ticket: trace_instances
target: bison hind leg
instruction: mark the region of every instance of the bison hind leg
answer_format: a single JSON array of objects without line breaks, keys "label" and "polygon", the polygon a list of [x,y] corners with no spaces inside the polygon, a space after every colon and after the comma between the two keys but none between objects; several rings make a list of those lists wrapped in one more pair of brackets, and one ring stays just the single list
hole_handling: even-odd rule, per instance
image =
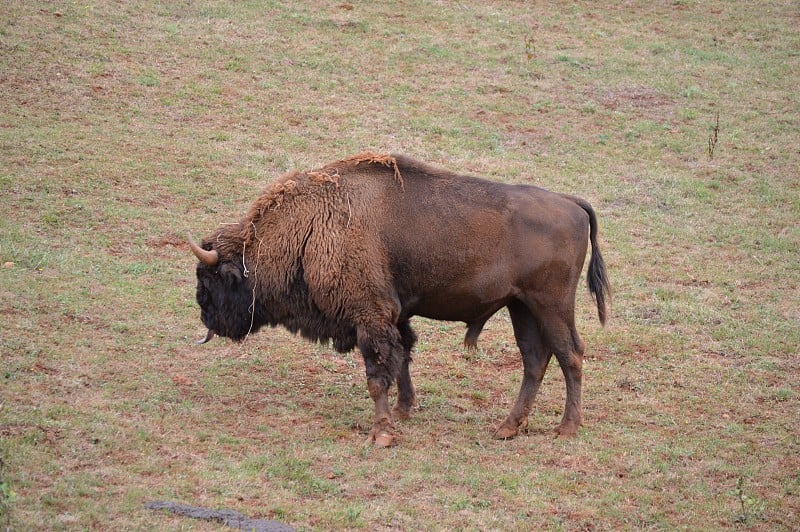
[{"label": "bison hind leg", "polygon": [[551,357],[551,353],[545,345],[540,332],[540,325],[536,317],[524,303],[514,300],[508,307],[516,339],[522,358],[524,372],[519,394],[511,411],[506,419],[495,432],[494,437],[498,439],[509,439],[516,436],[520,427],[527,426],[529,413],[542,381]]},{"label": "bison hind leg", "polygon": [[563,417],[555,432],[561,437],[572,437],[577,435],[579,427],[583,424],[582,403],[582,368],[585,349],[585,345],[575,327],[571,312],[558,314],[544,314],[542,321],[545,325],[544,332],[548,347],[557,360],[564,376],[566,388],[566,399]]}]

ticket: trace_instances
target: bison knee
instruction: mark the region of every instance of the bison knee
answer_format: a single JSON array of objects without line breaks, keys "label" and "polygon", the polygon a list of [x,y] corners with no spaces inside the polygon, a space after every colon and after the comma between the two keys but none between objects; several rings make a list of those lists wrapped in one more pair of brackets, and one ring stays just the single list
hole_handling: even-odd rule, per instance
[{"label": "bison knee", "polygon": [[369,394],[371,398],[375,401],[379,400],[382,396],[386,394],[388,387],[384,379],[376,378],[368,378],[367,385]]},{"label": "bison knee", "polygon": [[358,345],[364,359],[368,378],[388,378],[389,384],[397,378],[406,355],[399,332],[395,326],[374,332],[369,332],[362,328],[358,329]]}]

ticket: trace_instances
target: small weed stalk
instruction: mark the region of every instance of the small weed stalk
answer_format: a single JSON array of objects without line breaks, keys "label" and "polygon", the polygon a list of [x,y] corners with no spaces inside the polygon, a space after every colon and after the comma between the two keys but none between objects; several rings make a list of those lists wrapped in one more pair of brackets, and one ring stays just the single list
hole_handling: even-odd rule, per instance
[{"label": "small weed stalk", "polygon": [[709,161],[713,160],[715,149],[718,141],[719,127],[719,113],[717,110],[715,117],[715,124],[709,136],[707,146],[707,150]]},{"label": "small weed stalk", "polygon": [[741,513],[733,520],[737,523],[745,524],[749,522],[751,517],[759,517],[764,511],[766,503],[763,501],[746,494],[744,490],[744,478],[740,476],[737,480],[736,486],[732,494],[737,497],[741,506]]},{"label": "small weed stalk", "polygon": [[11,528],[10,507],[16,497],[16,493],[12,490],[5,478],[5,463],[1,457],[0,460],[0,520],[2,520],[5,530],[10,532]]},{"label": "small weed stalk", "polygon": [[535,46],[535,42],[533,37],[527,34],[524,39],[525,49],[527,58],[529,61],[533,59],[536,53]]}]

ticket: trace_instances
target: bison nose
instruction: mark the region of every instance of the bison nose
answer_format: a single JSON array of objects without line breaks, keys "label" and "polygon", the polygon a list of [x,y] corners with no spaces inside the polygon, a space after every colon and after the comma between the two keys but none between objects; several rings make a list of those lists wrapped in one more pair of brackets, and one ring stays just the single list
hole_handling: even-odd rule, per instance
[{"label": "bison nose", "polygon": [[214,337],[216,333],[213,329],[209,329],[206,336],[202,339],[197,341],[196,344],[200,345],[205,343],[209,341]]}]

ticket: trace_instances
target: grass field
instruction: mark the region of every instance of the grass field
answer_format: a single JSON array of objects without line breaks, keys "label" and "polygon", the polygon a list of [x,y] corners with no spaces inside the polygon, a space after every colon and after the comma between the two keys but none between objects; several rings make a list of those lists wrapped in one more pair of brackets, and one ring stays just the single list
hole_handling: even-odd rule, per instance
[{"label": "grass field", "polygon": [[[147,500],[170,500],[282,521],[300,529],[586,529],[720,529],[797,530],[800,526],[800,136],[800,7],[797,2],[569,2],[211,2],[9,1],[0,7],[0,529],[214,529],[218,525],[146,510]],[[508,318],[502,313],[490,321],[474,354],[462,350],[463,324],[415,321],[420,337],[412,370],[421,404],[411,420],[402,422],[400,446],[380,451],[363,444],[373,414],[358,353],[340,355],[277,330],[263,331],[240,345],[219,339],[199,347],[192,343],[204,334],[194,296],[194,260],[183,239],[189,230],[197,237],[240,217],[268,181],[290,169],[308,169],[364,150],[401,152],[455,170],[577,194],[595,205],[614,292],[612,321],[601,329],[588,293],[578,292],[578,326],[588,346],[584,390],[585,426],[576,440],[553,439],[564,401],[563,377],[554,362],[547,374],[527,431],[513,441],[491,440],[520,387],[521,365]]]}]

